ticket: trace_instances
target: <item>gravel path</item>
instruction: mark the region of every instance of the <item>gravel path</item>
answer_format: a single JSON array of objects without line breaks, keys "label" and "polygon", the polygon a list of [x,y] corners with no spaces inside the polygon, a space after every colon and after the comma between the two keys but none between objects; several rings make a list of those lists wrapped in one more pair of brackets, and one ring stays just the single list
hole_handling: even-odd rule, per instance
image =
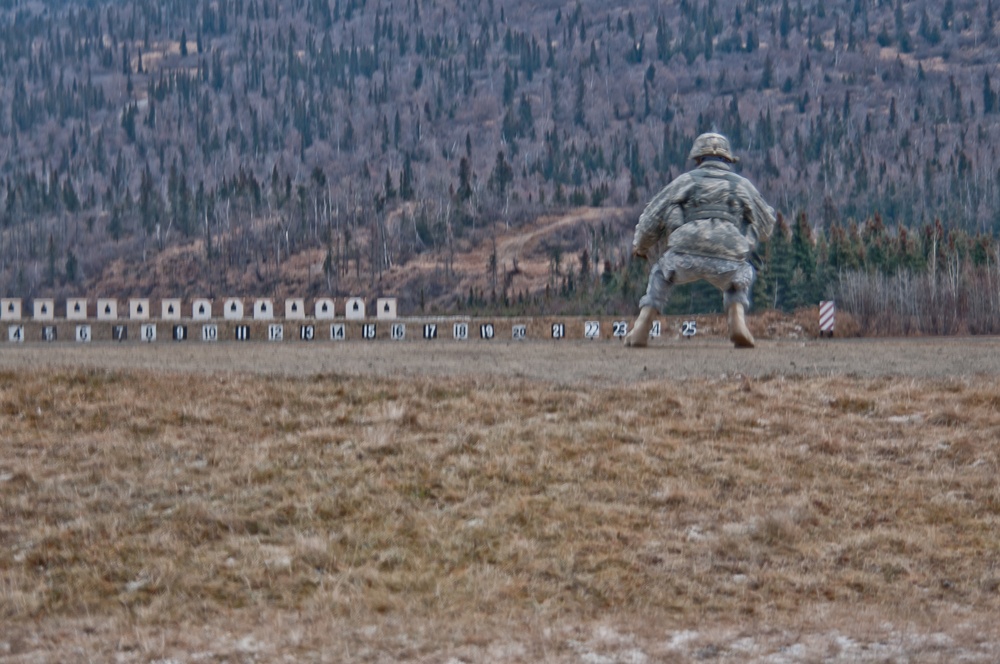
[{"label": "gravel path", "polygon": [[614,385],[639,380],[669,380],[731,376],[828,376],[943,378],[1000,374],[1000,337],[761,341],[755,350],[736,350],[724,339],[663,339],[644,349],[625,349],[615,341],[425,341],[325,342],[245,343],[159,342],[154,344],[126,343],[0,345],[0,370],[20,370],[42,367],[67,367],[188,372],[231,372],[286,376],[326,374],[385,377],[438,375],[496,377],[546,381],[562,384]]}]

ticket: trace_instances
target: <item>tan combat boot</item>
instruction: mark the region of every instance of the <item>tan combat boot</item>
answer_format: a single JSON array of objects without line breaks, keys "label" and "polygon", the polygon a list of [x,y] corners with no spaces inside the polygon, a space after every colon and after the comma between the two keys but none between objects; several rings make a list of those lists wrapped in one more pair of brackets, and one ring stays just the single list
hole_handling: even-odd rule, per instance
[{"label": "tan combat boot", "polygon": [[751,348],[755,347],[755,341],[746,325],[744,313],[744,306],[739,303],[732,303],[728,310],[728,322],[731,340],[737,348]]},{"label": "tan combat boot", "polygon": [[648,343],[648,338],[652,327],[655,310],[651,306],[646,306],[641,308],[640,312],[631,330],[624,338],[624,345],[627,347],[645,347]]}]

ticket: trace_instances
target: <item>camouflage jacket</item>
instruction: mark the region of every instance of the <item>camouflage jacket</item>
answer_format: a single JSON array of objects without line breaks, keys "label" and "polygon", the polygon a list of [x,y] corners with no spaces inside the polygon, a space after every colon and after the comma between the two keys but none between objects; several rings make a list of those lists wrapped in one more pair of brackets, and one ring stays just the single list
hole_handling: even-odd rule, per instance
[{"label": "camouflage jacket", "polygon": [[698,167],[678,177],[658,193],[644,210],[636,227],[633,242],[633,252],[644,256],[663,239],[667,239],[667,247],[682,253],[734,260],[746,260],[758,243],[770,237],[775,221],[774,211],[749,180],[733,172],[729,163],[717,160],[707,160]]}]

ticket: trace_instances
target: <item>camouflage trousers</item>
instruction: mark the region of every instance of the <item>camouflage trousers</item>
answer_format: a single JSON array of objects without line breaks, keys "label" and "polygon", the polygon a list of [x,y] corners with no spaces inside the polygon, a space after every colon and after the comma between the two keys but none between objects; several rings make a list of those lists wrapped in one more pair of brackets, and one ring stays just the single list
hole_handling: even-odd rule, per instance
[{"label": "camouflage trousers", "polygon": [[724,306],[727,310],[731,304],[738,303],[749,309],[749,295],[756,276],[754,269],[749,262],[700,256],[667,250],[654,265],[649,277],[647,291],[640,301],[640,307],[650,306],[662,312],[668,302],[673,286],[700,280],[705,280],[721,290],[724,295]]}]

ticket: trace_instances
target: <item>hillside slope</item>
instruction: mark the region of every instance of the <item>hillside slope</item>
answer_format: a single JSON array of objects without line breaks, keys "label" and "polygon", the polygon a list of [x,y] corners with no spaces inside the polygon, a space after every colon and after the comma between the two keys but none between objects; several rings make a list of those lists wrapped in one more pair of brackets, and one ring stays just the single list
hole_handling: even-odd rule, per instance
[{"label": "hillside slope", "polygon": [[[523,229],[589,206],[608,222],[590,246],[544,247],[551,259],[588,252],[588,258],[627,282],[627,218],[682,168],[691,142],[700,131],[717,128],[731,136],[745,172],[788,219],[805,213],[814,227],[863,222],[877,211],[887,224],[924,225],[940,217],[945,227],[993,233],[1000,207],[1000,81],[994,1],[948,0],[938,7],[914,0],[705,0],[636,6],[621,2],[461,3],[450,0],[371,2],[360,0],[170,0],[161,3],[97,2],[6,2],[0,11],[0,291],[19,296],[113,293],[127,289],[182,295],[243,288],[260,293],[399,289],[412,305],[433,300],[443,306],[495,292],[500,270],[479,263],[496,227]],[[443,267],[428,278],[406,279],[409,262]],[[550,289],[570,276],[553,270]]]}]

